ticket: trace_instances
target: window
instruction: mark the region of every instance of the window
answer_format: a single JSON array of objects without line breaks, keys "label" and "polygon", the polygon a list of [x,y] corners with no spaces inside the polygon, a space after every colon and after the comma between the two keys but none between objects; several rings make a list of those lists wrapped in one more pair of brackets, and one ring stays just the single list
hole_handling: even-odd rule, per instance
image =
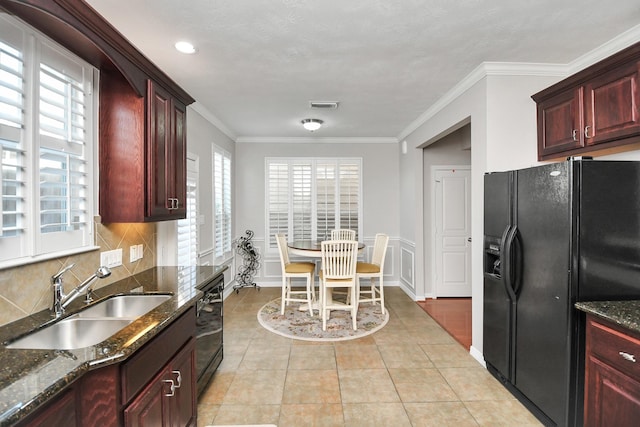
[{"label": "window", "polygon": [[94,186],[90,165],[93,160],[94,133],[93,68],[25,25],[5,14],[0,14],[0,145],[1,171],[0,262],[18,265],[28,258],[43,257],[93,246],[92,235],[93,200]]},{"label": "window", "polygon": [[187,192],[186,207],[187,209],[186,218],[177,221],[177,265],[182,266],[193,266],[198,264],[198,197],[197,186],[199,175],[199,162],[197,156],[187,153]]},{"label": "window", "polygon": [[214,255],[216,259],[223,259],[231,256],[232,246],[232,224],[231,220],[232,216],[231,199],[231,157],[229,153],[214,144],[213,149],[213,187],[214,195],[213,199],[214,207]]},{"label": "window", "polygon": [[332,229],[346,228],[355,230],[358,237],[361,226],[361,159],[309,158],[290,159],[268,158],[266,161],[267,233],[269,237],[269,247],[276,248],[275,233],[286,233],[290,240],[322,240],[329,236]]}]

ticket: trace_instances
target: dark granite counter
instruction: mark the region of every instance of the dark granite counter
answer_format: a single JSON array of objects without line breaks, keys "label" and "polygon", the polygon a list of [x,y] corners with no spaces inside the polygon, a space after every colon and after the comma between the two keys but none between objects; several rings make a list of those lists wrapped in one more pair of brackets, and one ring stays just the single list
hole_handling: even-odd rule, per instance
[{"label": "dark granite counter", "polygon": [[576,308],[584,312],[595,315],[601,318],[626,328],[635,333],[640,333],[640,300],[630,300],[626,301],[606,301],[584,302],[575,303]]},{"label": "dark granite counter", "polygon": [[[4,345],[20,336],[52,322],[51,311],[45,310],[4,326],[0,327],[0,409],[0,426],[11,425],[23,418],[91,369],[125,360],[193,305],[201,294],[198,287],[223,273],[227,267],[163,267],[153,268],[96,290],[93,297],[97,303],[103,297],[125,293],[171,293],[172,297],[148,313],[140,317],[113,336],[95,346],[72,350],[32,350],[8,349]],[[79,297],[67,309],[63,318],[86,306]]]}]

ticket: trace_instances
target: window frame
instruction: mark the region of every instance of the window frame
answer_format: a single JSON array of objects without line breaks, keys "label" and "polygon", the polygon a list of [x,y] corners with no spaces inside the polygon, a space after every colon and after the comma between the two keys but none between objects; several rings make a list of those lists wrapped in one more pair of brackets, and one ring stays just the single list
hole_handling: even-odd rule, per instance
[{"label": "window frame", "polygon": [[[334,171],[338,176],[334,184],[335,191],[333,200],[334,210],[333,220],[336,228],[340,228],[340,204],[341,200],[340,165],[357,165],[358,180],[357,189],[358,193],[357,222],[357,237],[361,238],[363,230],[363,158],[357,157],[265,157],[265,244],[266,250],[272,253],[277,252],[277,247],[271,232],[273,228],[270,221],[271,211],[271,181],[270,177],[271,165],[279,163],[287,164],[289,180],[294,173],[292,169],[293,165],[309,163],[311,167],[311,203],[311,216],[310,220],[311,228],[311,240],[320,240],[323,236],[318,236],[318,165],[329,164],[335,167]],[[287,227],[286,236],[290,239],[296,226],[294,215],[294,202],[292,198],[296,197],[292,192],[293,182],[287,182],[288,190],[288,202]]]},{"label": "window frame", "polygon": [[[95,250],[94,229],[94,217],[97,211],[97,146],[99,73],[97,69],[24,22],[0,11],[0,21],[4,27],[0,32],[0,40],[20,52],[23,64],[22,75],[22,117],[17,129],[19,133],[19,147],[24,154],[22,166],[23,179],[21,200],[24,206],[21,212],[24,232],[14,240],[1,242],[0,268],[14,267],[41,261]],[[40,97],[42,64],[75,81],[80,76],[82,98],[67,98],[71,92],[65,92],[65,102],[81,99],[82,110],[68,109],[65,114],[77,118],[81,112],[84,137],[80,143],[75,139],[56,139],[43,134],[40,123],[42,101]],[[63,210],[70,214],[72,200],[80,200],[82,220],[77,231],[72,227],[64,231],[41,232],[42,210],[41,199],[46,194],[41,194],[40,175],[47,170],[62,173],[67,179],[73,176],[81,176],[79,187],[70,181],[66,181],[64,196],[67,201]],[[62,169],[41,169],[42,149],[55,149],[58,161]],[[81,155],[72,162],[81,165],[80,173],[70,170],[70,156]],[[73,187],[81,188],[78,199],[70,194]],[[0,137],[6,134],[7,125],[0,125]],[[74,126],[75,121],[65,119],[65,125]],[[67,218],[65,224],[70,225],[73,219]]]}]

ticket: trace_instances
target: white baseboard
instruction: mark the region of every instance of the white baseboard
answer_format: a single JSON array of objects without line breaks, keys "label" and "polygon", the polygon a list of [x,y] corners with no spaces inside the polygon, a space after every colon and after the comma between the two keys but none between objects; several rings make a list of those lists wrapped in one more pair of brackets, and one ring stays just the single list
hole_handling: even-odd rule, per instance
[{"label": "white baseboard", "polygon": [[471,345],[470,350],[470,355],[479,362],[482,366],[486,368],[486,363],[484,360],[483,354],[478,349]]}]

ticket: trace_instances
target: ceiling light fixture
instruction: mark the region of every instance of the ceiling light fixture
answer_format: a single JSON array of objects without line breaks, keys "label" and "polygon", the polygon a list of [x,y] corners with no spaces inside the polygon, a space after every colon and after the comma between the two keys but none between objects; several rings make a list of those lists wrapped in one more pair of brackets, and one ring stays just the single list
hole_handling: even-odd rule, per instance
[{"label": "ceiling light fixture", "polygon": [[318,119],[303,119],[301,122],[304,128],[312,132],[318,129],[322,126],[323,122],[322,120]]},{"label": "ceiling light fixture", "polygon": [[188,42],[184,41],[180,41],[174,44],[176,50],[177,50],[182,53],[188,54],[192,54],[196,52],[194,45]]}]

